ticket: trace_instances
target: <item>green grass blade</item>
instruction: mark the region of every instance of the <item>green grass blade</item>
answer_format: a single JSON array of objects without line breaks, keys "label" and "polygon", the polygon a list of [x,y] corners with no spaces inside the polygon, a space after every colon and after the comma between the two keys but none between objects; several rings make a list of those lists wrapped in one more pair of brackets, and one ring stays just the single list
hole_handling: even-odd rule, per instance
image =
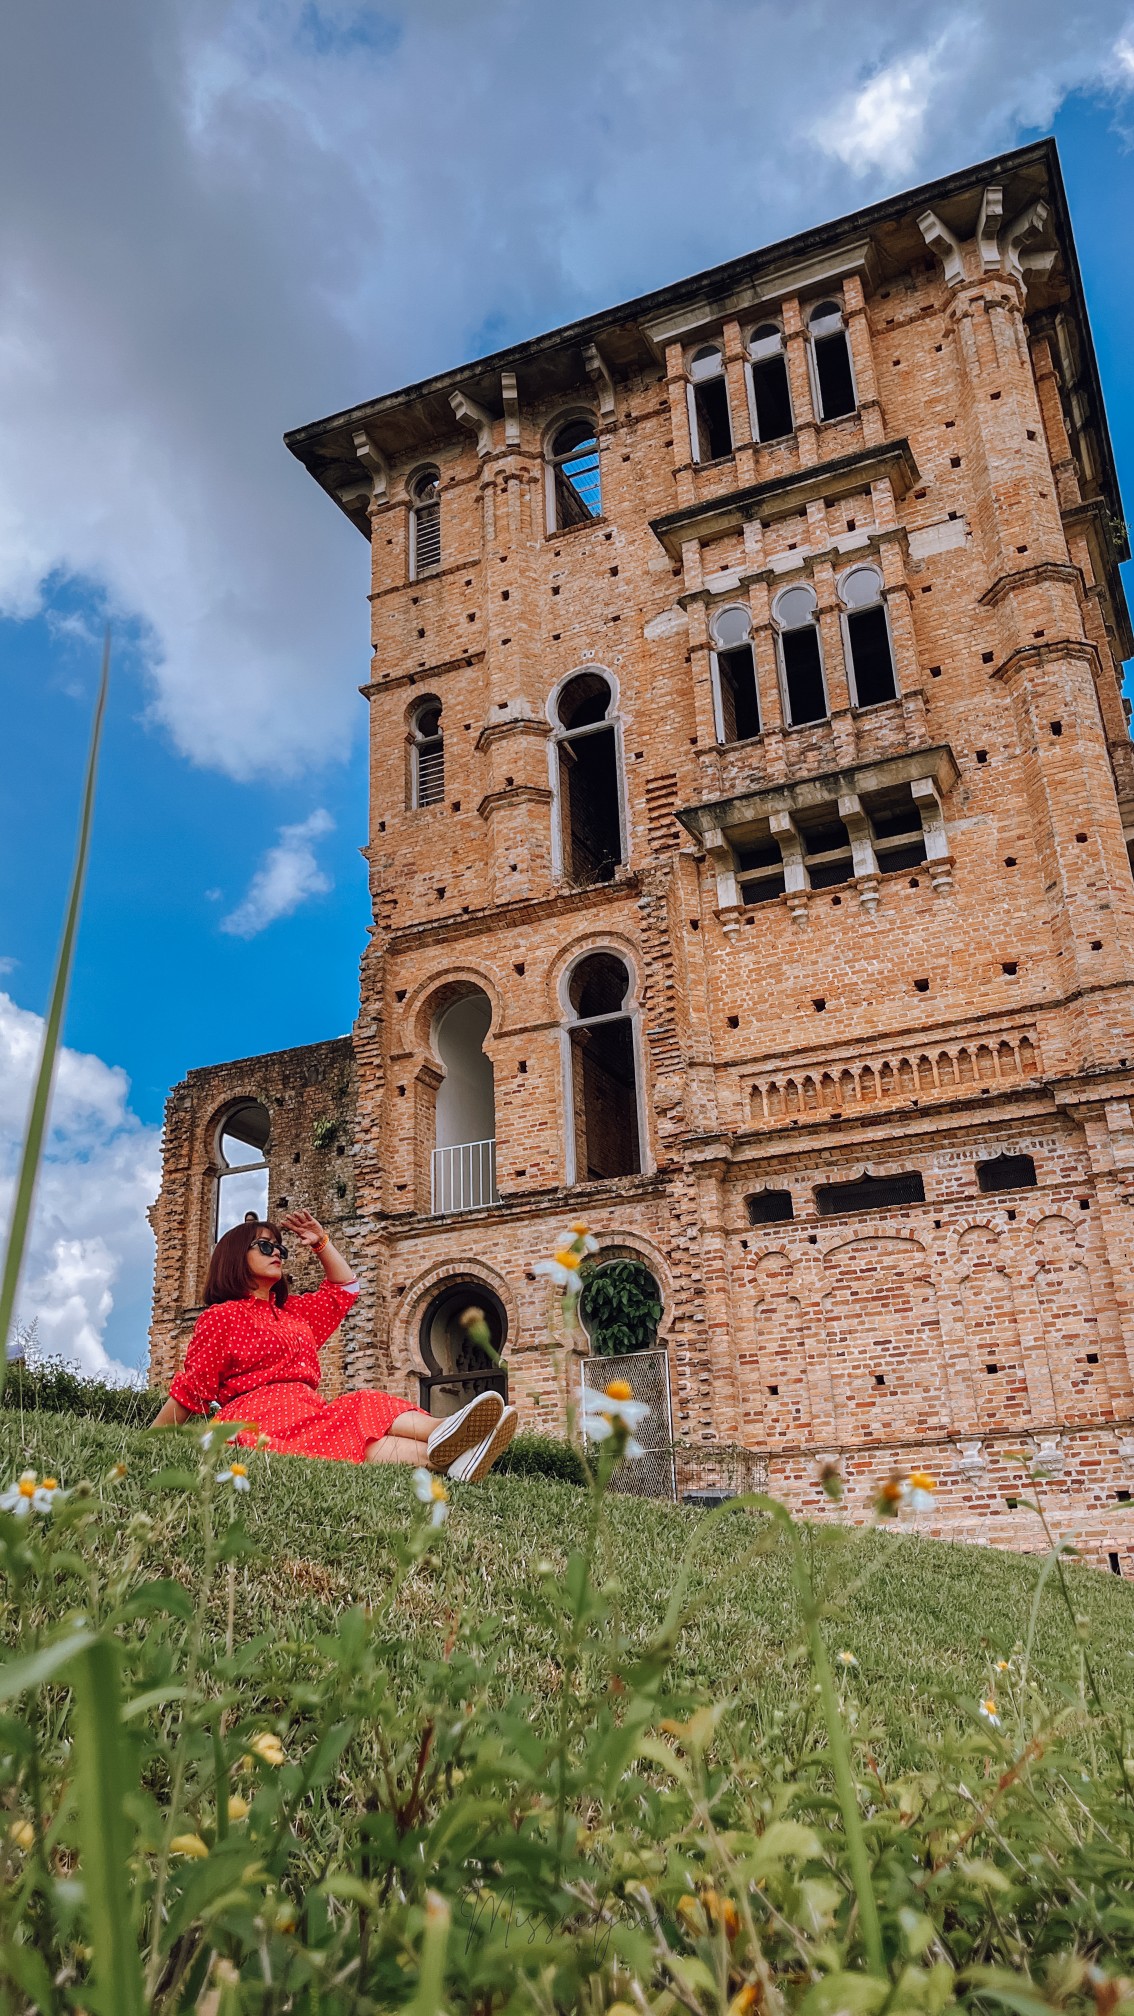
[{"label": "green grass blade", "polygon": [[143,1989],[139,1945],[130,1905],[129,1830],[123,1799],[126,1784],[126,1762],[121,1724],[116,1650],[110,1641],[97,1638],[77,1658],[75,1671],[77,1816],[94,1989],[93,2005],[101,2016],[143,2016]]},{"label": "green grass blade", "polygon": [[89,851],[99,750],[109,682],[110,642],[108,630],[103,649],[100,681],[93,722],[84,786],[75,861],[46,1020],[41,1055],[25,1135],[0,1283],[0,1391],[2,1395],[7,1368],[7,1345],[11,1329],[47,1121],[53,1077],[60,1043]]}]

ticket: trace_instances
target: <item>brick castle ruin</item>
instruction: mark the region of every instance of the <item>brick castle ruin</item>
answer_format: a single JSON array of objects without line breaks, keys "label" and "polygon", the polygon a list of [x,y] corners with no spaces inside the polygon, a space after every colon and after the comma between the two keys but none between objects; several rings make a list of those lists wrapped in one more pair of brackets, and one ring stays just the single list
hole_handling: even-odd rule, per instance
[{"label": "brick castle ruin", "polygon": [[167,1103],[150,1374],[165,1385],[191,1330],[217,1225],[302,1202],[330,1224],[364,1281],[361,1304],[328,1356],[328,1390],[374,1382],[443,1409],[487,1366],[455,1319],[472,1300],[486,1308],[525,1427],[560,1426],[544,1288],[530,1266],[579,1213],[602,1235],[602,1257],[639,1258],[659,1283],[676,1435],[765,1452],[770,1488],[806,1513],[821,1513],[820,1463],[842,1462],[853,1516],[891,1465],[923,1465],[941,1478],[934,1531],[1025,1547],[1036,1541],[1002,1455],[1023,1449],[1048,1481],[1054,1519],[1105,1566],[1134,1561],[1122,1504],[1134,1490],[1134,762],[1119,681],[1132,636],[1117,568],[1128,547],[1058,158],[1046,141],[294,432],[286,443],[372,549],[370,896],[358,1018],[349,1037],[192,1071]]}]

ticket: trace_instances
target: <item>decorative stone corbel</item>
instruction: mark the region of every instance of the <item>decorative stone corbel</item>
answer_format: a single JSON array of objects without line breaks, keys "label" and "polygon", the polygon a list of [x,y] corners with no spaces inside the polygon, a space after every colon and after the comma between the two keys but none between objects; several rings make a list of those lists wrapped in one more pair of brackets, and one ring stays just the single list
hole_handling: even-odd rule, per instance
[{"label": "decorative stone corbel", "polygon": [[491,451],[493,443],[493,422],[486,410],[462,391],[456,390],[450,394],[450,403],[458,423],[476,432],[478,456],[483,457]]},{"label": "decorative stone corbel", "polygon": [[911,791],[919,810],[925,839],[927,860],[932,886],[937,893],[950,893],[953,887],[952,860],[942,807],[935,783],[930,777],[912,780]]},{"label": "decorative stone corbel", "polygon": [[1049,214],[1049,206],[1041,198],[1026,206],[1001,232],[999,240],[1003,272],[1022,281],[1025,269],[1046,269],[1055,261],[1055,251],[1045,252],[1036,247],[1028,248],[1024,241],[1037,237],[1042,233]]},{"label": "decorative stone corbel", "polygon": [[980,1440],[964,1441],[959,1443],[958,1467],[966,1476],[975,1476],[986,1470],[988,1460]]},{"label": "decorative stone corbel", "polygon": [[803,858],[801,839],[788,812],[773,812],[769,821],[770,832],[779,844],[784,864],[786,902],[794,923],[801,928],[806,927],[809,889]]},{"label": "decorative stone corbel", "polygon": [[1125,1472],[1129,1473],[1134,1467],[1134,1436],[1119,1434],[1117,1438],[1117,1456]]},{"label": "decorative stone corbel", "polygon": [[605,420],[614,420],[614,392],[613,379],[609,367],[594,343],[585,343],[582,352],[585,369],[598,391],[600,416]]},{"label": "decorative stone corbel", "polygon": [[990,185],[984,190],[976,230],[976,239],[984,271],[999,271],[1001,266],[1001,252],[999,236],[1003,220],[1003,188],[998,185]]},{"label": "decorative stone corbel", "polygon": [[501,393],[504,411],[505,433],[505,446],[517,448],[520,444],[520,424],[518,391],[515,371],[502,371],[501,376]]},{"label": "decorative stone corbel", "polygon": [[918,227],[926,244],[941,260],[947,285],[955,285],[964,279],[964,267],[961,246],[958,240],[932,209],[928,209],[917,218]]},{"label": "decorative stone corbel", "polygon": [[1029,1466],[1031,1473],[1038,1477],[1050,1478],[1062,1475],[1065,1465],[1065,1460],[1061,1439],[1058,1435],[1038,1436]]},{"label": "decorative stone corbel", "polygon": [[384,501],[388,492],[389,471],[386,457],[367,430],[361,429],[354,432],[353,439],[356,456],[370,477],[370,495],[374,501]]},{"label": "decorative stone corbel", "polygon": [[859,797],[855,794],[845,794],[838,799],[838,811],[851,839],[853,868],[861,906],[871,915],[878,907],[880,874],[869,825]]},{"label": "decorative stone corbel", "polygon": [[717,893],[717,906],[721,910],[735,908],[739,902],[733,853],[720,828],[708,827],[703,831],[702,842],[706,855],[715,873]]}]

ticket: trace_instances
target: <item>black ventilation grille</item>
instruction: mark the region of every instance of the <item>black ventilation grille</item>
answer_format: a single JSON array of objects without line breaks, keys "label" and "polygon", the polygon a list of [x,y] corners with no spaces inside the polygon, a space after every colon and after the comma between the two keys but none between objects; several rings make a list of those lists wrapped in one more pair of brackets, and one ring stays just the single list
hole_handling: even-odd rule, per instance
[{"label": "black ventilation grille", "polygon": [[871,1211],[892,1207],[923,1203],[925,1199],[923,1179],[918,1171],[880,1178],[867,1175],[857,1180],[817,1186],[815,1195],[818,1212],[822,1216]]}]

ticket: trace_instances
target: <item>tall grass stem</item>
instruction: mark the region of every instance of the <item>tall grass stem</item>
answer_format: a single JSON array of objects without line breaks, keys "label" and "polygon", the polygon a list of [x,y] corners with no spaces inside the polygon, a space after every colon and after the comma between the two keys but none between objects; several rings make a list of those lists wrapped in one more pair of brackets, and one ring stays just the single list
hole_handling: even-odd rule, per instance
[{"label": "tall grass stem", "polygon": [[110,635],[108,628],[104,642],[99,683],[86,768],[76,852],[64,922],[51,989],[38,1068],[24,1140],[0,1282],[0,1395],[6,1378],[8,1342],[11,1331],[47,1123],[53,1079],[60,1045],[90,845],[99,753],[109,683]]}]

